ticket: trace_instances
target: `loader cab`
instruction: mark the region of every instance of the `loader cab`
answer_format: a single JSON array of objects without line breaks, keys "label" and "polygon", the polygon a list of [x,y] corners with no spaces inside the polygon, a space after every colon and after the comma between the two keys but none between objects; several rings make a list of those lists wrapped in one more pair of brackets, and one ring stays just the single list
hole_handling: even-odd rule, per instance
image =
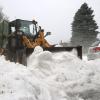
[{"label": "loader cab", "polygon": [[9,24],[10,26],[9,32],[10,31],[9,33],[12,33],[16,31],[22,31],[24,35],[29,36],[27,37],[32,37],[37,34],[39,30],[37,22],[34,20],[35,21],[30,21],[18,19],[15,20],[9,23],[11,24]]}]

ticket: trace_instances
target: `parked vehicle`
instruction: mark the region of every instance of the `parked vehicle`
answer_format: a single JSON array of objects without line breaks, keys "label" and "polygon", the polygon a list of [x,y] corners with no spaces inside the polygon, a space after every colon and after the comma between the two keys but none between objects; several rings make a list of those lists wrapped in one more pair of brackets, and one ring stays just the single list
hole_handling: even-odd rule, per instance
[{"label": "parked vehicle", "polygon": [[88,60],[92,60],[100,58],[100,40],[98,40],[92,44],[90,48],[89,46],[88,55],[87,56]]}]

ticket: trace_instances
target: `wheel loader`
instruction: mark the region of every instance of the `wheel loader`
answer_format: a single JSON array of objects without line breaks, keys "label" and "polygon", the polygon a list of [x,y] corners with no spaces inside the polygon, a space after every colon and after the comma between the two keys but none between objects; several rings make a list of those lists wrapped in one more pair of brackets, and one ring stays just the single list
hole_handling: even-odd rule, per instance
[{"label": "wheel loader", "polygon": [[[26,53],[25,51],[27,57],[33,52],[35,47],[38,46],[40,46],[44,49],[42,50],[47,50],[53,52],[71,51],[73,48],[77,50],[77,56],[82,59],[82,48],[81,46],[77,46],[63,47],[55,47],[55,45],[53,45],[49,44],[47,40],[44,38],[52,33],[51,32],[47,32],[45,35],[44,31],[45,30],[40,27],[42,26],[38,26],[38,22],[34,20],[30,21],[26,20],[17,19],[15,20],[10,22],[4,21],[1,23],[0,24],[0,53],[1,55],[5,55],[7,58],[8,54],[8,50],[9,52],[11,48],[10,49],[6,46],[8,46],[8,41],[10,40],[9,36],[13,36],[16,33],[21,32],[19,33],[24,34],[20,37],[22,37],[22,42],[26,49]],[[10,56],[9,54],[10,58],[12,58],[11,54]],[[9,60],[9,56],[7,59]],[[20,62],[20,63],[24,64],[21,62]]]}]

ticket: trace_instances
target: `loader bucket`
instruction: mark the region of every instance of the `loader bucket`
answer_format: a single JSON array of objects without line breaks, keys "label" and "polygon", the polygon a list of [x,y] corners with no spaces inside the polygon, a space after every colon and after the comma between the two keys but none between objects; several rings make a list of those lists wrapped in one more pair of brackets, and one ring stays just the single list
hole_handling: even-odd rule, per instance
[{"label": "loader bucket", "polygon": [[[74,50],[72,49],[76,49],[77,52],[77,56],[81,59],[82,59],[82,46],[75,46],[77,47],[71,46],[73,47],[53,47],[47,48],[43,48],[44,51],[46,51],[46,50],[54,53],[55,52],[69,51]],[[26,51],[27,56],[28,56],[35,50],[33,49],[29,49],[29,47]]]},{"label": "loader bucket", "polygon": [[56,47],[48,48],[44,48],[44,50],[47,50],[51,52],[56,52],[69,51],[73,51],[71,50],[76,49],[77,53],[77,55],[81,60],[82,58],[82,46],[78,46],[76,47]]}]

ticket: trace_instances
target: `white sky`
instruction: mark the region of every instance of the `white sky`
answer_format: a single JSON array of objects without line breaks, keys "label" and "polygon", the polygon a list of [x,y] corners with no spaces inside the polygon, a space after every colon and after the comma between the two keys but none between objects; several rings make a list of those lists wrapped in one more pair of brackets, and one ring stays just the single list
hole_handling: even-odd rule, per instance
[{"label": "white sky", "polygon": [[[9,18],[11,20],[13,20],[17,18],[28,20],[36,19],[41,26],[45,29],[45,33],[47,31],[51,31],[52,33],[52,35],[47,38],[50,42],[52,41],[54,43],[58,43],[62,40],[64,41],[68,41],[70,39],[71,35],[71,24],[73,20],[73,18],[76,12],[84,2],[88,3],[89,7],[92,7],[93,11],[94,9],[95,19],[99,27],[100,25],[100,15],[99,11],[100,7],[100,0],[0,0],[0,4],[3,6],[3,10]],[[100,32],[100,27],[99,30]]]}]

